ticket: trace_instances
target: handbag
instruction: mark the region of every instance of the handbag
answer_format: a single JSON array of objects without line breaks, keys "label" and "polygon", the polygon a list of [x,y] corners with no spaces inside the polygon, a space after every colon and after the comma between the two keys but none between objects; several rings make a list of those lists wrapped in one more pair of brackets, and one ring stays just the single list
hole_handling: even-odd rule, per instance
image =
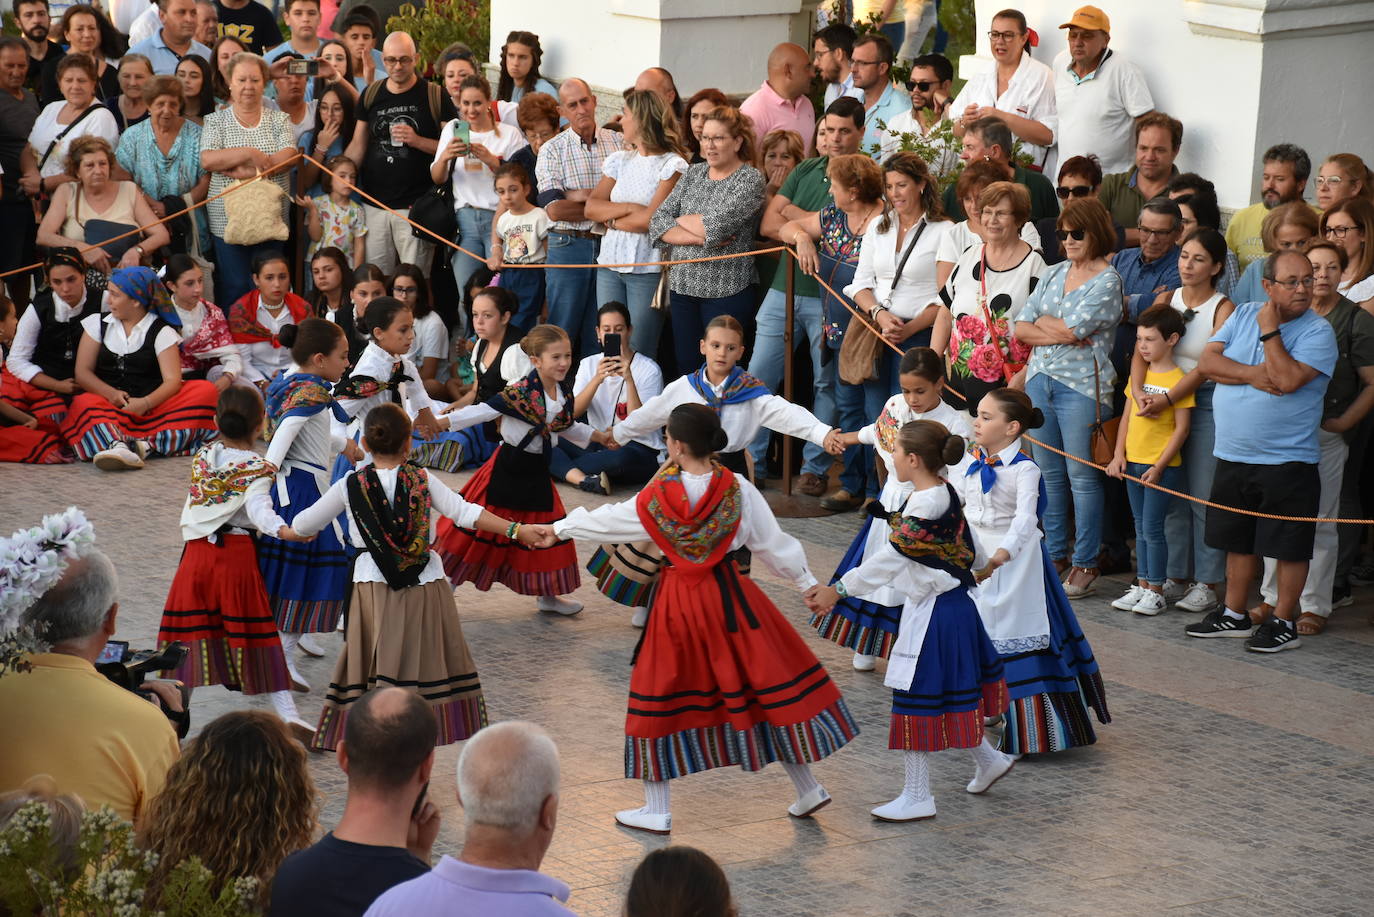
[{"label": "handbag", "polygon": [[[878,375],[876,365],[879,349],[883,344],[876,320],[871,316],[859,312],[853,317],[840,345],[838,369],[839,377],[843,382],[856,385],[876,380]],[[919,242],[927,224],[924,218],[916,229],[911,241],[899,262],[895,272],[888,297],[883,305],[885,309],[900,280],[906,263]],[[871,334],[851,334],[856,320],[862,322]]]},{"label": "handbag", "polygon": [[1012,378],[1026,366],[1026,362],[1013,362],[1008,358],[1011,352],[1010,345],[1004,345],[1002,338],[997,334],[994,316],[991,312],[988,303],[986,278],[987,274],[986,245],[984,245],[981,255],[980,288],[978,299],[987,326],[989,338],[993,344],[1001,360],[1004,381],[1009,384]]},{"label": "handbag", "polygon": [[289,236],[289,229],[282,215],[282,203],[285,193],[273,180],[262,180],[260,171],[255,178],[232,183],[228,188],[233,191],[222,196],[227,222],[222,236],[226,243],[237,245],[255,245],[269,241],[286,241]]},{"label": "handbag", "polygon": [[418,227],[426,229],[444,239],[456,240],[458,235],[458,224],[451,181],[456,160],[450,162],[445,181],[429,188],[419,196],[409,209],[409,220],[415,224],[411,228],[412,235],[430,242],[433,238]]},{"label": "handbag", "polygon": [[1120,417],[1114,417],[1103,421],[1101,414],[1101,401],[1099,365],[1094,355],[1095,422],[1091,425],[1090,440],[1091,459],[1094,463],[1105,466],[1113,461],[1120,422]]},{"label": "handbag", "polygon": [[[667,312],[670,308],[670,297],[669,276],[670,266],[664,264],[660,270],[659,281],[650,304],[651,309],[661,312]],[[662,250],[658,251],[659,260],[665,260]]]}]

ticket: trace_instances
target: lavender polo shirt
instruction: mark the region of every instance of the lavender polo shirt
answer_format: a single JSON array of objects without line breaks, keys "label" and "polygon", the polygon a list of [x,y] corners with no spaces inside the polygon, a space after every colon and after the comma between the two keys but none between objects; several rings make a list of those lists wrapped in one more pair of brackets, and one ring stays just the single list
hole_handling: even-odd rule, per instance
[{"label": "lavender polo shirt", "polygon": [[511,869],[494,869],[472,865],[445,855],[430,872],[395,886],[376,899],[364,917],[568,917],[574,913],[563,905],[571,891],[566,884],[535,871]]}]

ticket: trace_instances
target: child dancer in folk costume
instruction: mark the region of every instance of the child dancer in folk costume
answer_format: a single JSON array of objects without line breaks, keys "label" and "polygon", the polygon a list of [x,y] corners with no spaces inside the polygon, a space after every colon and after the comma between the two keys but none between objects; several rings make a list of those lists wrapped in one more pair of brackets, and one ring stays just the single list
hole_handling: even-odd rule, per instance
[{"label": "child dancer in folk costume", "polygon": [[315,749],[334,750],[342,737],[350,705],[377,685],[398,685],[418,692],[432,708],[439,726],[438,745],[464,740],[488,723],[482,690],[438,555],[431,551],[437,514],[486,532],[517,536],[520,527],[462,499],[429,472],[405,461],[411,445],[411,422],[401,407],[385,403],[369,412],[364,421],[364,440],[374,461],[334,484],[317,504],[295,517],[296,531],[305,536],[322,530],[347,509],[351,541],[360,551],[355,564],[344,650],[336,665],[313,744]]},{"label": "child dancer in folk costume", "polygon": [[[0,462],[36,463],[40,464],[61,463],[67,460],[56,427],[42,422],[36,412],[30,414],[4,397],[0,397]],[[12,347],[18,323],[15,305],[0,294],[0,345],[7,349]],[[65,413],[65,405],[54,393],[48,392],[35,401],[39,405],[46,403],[46,411]],[[5,356],[0,352],[0,372],[6,382],[14,377],[5,372]]]},{"label": "child dancer in folk costume", "polygon": [[[858,432],[840,434],[845,446],[872,446],[887,468],[886,481],[878,499],[884,512],[899,512],[912,492],[911,484],[898,478],[894,464],[898,430],[907,423],[917,420],[935,420],[960,437],[969,437],[973,430],[967,413],[955,409],[940,399],[945,376],[943,359],[931,348],[919,347],[905,352],[899,366],[900,393],[889,399],[876,421]],[[815,616],[811,623],[823,637],[855,651],[853,666],[858,671],[872,671],[878,657],[887,658],[897,633],[905,597],[891,584],[882,584],[873,594],[844,596],[827,614]],[[889,533],[884,521],[869,514],[831,579],[832,584],[875,552],[886,551]]]},{"label": "child dancer in folk costume", "polygon": [[1014,759],[996,750],[983,735],[985,717],[1001,714],[1008,705],[1002,663],[989,640],[972,598],[974,549],[955,491],[939,474],[964,454],[963,440],[935,421],[921,420],[905,424],[898,433],[893,465],[898,476],[914,488],[901,511],[884,515],[890,531],[887,549],[869,553],[860,566],[850,570],[832,587],[816,587],[806,598],[814,614],[825,612],[845,595],[870,594],[878,585],[893,584],[906,597],[884,684],[894,689],[888,747],[904,751],[905,779],[902,795],[871,811],[881,821],[910,821],[934,817],[937,809],[929,788],[928,753],[953,748],[969,748],[976,770],[965,790],[980,795],[1012,768]]},{"label": "child dancer in folk costume", "polygon": [[203,447],[192,460],[190,489],[181,517],[181,531],[186,544],[167,598],[158,635],[159,648],[178,640],[190,648],[185,660],[170,674],[190,687],[219,684],[246,694],[268,694],[276,711],[304,745],[313,737],[314,729],[300,717],[291,695],[292,683],[260,573],[252,535],[253,529],[282,538],[299,540],[273,509],[270,494],[275,467],[253,451],[253,442],[263,426],[264,408],[256,389],[232,385],[219,395],[216,416],[221,441]]},{"label": "child dancer in folk costume", "polygon": [[1096,737],[1088,711],[1090,706],[1102,724],[1110,721],[1103,682],[1091,649],[1077,621],[1042,540],[1038,514],[1044,498],[1040,469],[1021,448],[1021,435],[1043,424],[1043,417],[1023,392],[998,388],[981,399],[974,422],[976,447],[949,476],[959,494],[978,549],[981,582],[974,594],[982,621],[1005,667],[1010,700],[1002,736],[1001,749],[1016,755],[1049,752],[1095,743]]},{"label": "child dancer in folk costume", "polygon": [[804,591],[815,584],[800,543],[782,531],[755,487],[711,457],[727,443],[717,415],[703,405],[681,405],[668,418],[666,442],[670,460],[635,499],[589,511],[579,507],[567,518],[530,534],[612,541],[652,540],[667,558],[633,667],[626,724],[626,777],[644,780],[645,806],[616,813],[619,824],[659,834],[671,831],[669,780],[712,768],[736,765],[749,772],[779,761],[792,779],[798,797],[787,809],[794,817],[808,817],[831,799],[808,767],[849,742],[859,731],[839,691],[805,642],[755,583],[739,573],[732,553],[747,546],[772,570]]},{"label": "child dancer in folk costume", "polygon": [[[500,447],[461,490],[464,498],[521,523],[549,523],[566,515],[549,470],[549,454],[560,436],[585,447],[591,441],[604,443],[609,437],[572,418],[573,395],[566,379],[572,364],[570,341],[564,329],[543,323],[530,330],[521,343],[534,368],[523,380],[507,386],[488,402],[458,409],[446,416],[455,430],[499,419]],[[437,547],[454,587],[470,581],[482,592],[498,581],[519,594],[538,596],[538,610],[573,616],[582,610],[582,603],[558,597],[576,590],[580,582],[576,549],[570,541],[531,551],[500,534],[480,534],[469,527],[441,522]]]},{"label": "child dancer in folk costume", "polygon": [[[347,368],[347,341],[341,327],[320,318],[306,318],[298,325],[286,325],[279,334],[289,348],[293,364],[271,381],[267,388],[268,442],[267,461],[278,469],[272,495],[273,509],[290,523],[302,511],[317,502],[330,483],[329,470],[340,449],[361,458],[361,450],[335,430],[347,418],[329,390]],[[291,676],[300,690],[310,689],[295,666],[294,652],[297,647],[316,657],[326,652],[309,635],[335,631],[347,598],[350,551],[345,547],[342,526],[335,524],[307,543],[283,541],[266,532],[259,539],[259,562],[270,605],[276,619]]]},{"label": "child dancer in folk costume", "polygon": [[[727,442],[717,459],[736,474],[748,477],[747,450],[762,428],[804,439],[837,454],[843,451],[839,431],[820,421],[810,412],[772,393],[763,383],[737,366],[744,353],[744,328],[732,316],[721,315],[708,322],[700,347],[705,363],[694,372],[668,383],[660,394],[648,400],[609,432],[622,445],[649,437],[663,427],[673,409],[682,404],[704,404],[718,414]],[[651,543],[630,545],[607,545],[598,550],[587,566],[598,581],[598,589],[612,600],[634,608],[633,624],[642,626],[661,555]],[[740,565],[747,567],[747,552]]]}]

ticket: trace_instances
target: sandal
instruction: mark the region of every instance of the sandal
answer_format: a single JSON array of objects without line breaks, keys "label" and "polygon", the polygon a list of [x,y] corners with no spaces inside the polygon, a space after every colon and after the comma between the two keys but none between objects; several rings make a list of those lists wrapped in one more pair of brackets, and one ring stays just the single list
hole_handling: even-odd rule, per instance
[{"label": "sandal", "polygon": [[1304,611],[1298,618],[1296,624],[1296,631],[1301,636],[1314,636],[1322,633],[1328,620],[1320,615]]},{"label": "sandal", "polygon": [[[1096,583],[1101,573],[1097,568],[1075,567],[1070,568],[1068,579],[1063,583],[1066,596],[1071,599],[1082,598],[1092,595],[1096,590]],[[1085,583],[1084,581],[1074,582],[1080,574],[1087,578]]]}]

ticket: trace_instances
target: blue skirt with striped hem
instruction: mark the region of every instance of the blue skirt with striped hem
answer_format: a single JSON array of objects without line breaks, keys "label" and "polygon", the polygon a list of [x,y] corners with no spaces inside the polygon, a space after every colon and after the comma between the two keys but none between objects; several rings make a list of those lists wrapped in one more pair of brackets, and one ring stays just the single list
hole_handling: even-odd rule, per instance
[{"label": "blue skirt with striped hem", "polygon": [[495,450],[496,444],[485,436],[485,425],[454,432],[445,432],[430,440],[423,440],[419,434],[413,434],[410,460],[420,466],[451,473],[466,467],[475,467],[485,462]]},{"label": "blue skirt with striped hem", "polygon": [[1050,752],[1095,743],[1096,737],[1088,710],[1092,710],[1100,724],[1111,722],[1098,665],[1060,583],[1043,543],[1041,547],[1051,645],[1045,648],[1002,654],[1011,704],[1003,740],[1003,751],[1025,754]]},{"label": "blue skirt with striped hem", "polygon": [[[829,612],[813,616],[810,623],[822,637],[859,654],[887,658],[898,631],[902,610],[901,606],[886,606],[852,596],[842,598]],[[831,586],[848,572],[862,564],[874,517],[868,516],[830,579]]]},{"label": "blue skirt with striped hem", "polygon": [[[310,542],[285,542],[265,534],[259,537],[258,558],[264,584],[279,630],[285,633],[317,633],[335,631],[351,582],[352,550],[341,543],[333,526],[327,526]],[[321,497],[313,474],[303,468],[293,468],[288,472],[285,484],[291,502],[285,506],[281,504],[277,485],[272,488],[273,509],[288,523]],[[339,518],[341,531],[347,531],[342,514]]]}]

